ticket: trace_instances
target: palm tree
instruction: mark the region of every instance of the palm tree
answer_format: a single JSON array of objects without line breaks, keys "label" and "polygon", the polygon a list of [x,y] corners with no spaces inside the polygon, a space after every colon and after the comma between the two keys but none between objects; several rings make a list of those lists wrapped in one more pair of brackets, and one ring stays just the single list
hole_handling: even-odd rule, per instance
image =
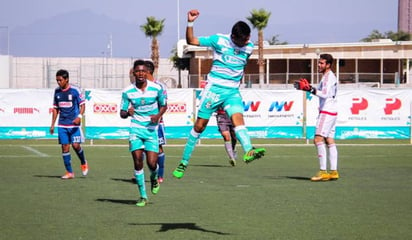
[{"label": "palm tree", "polygon": [[262,87],[264,82],[265,67],[265,62],[263,58],[263,40],[264,42],[263,33],[263,29],[267,26],[271,13],[262,8],[258,10],[254,9],[251,12],[251,16],[247,17],[247,18],[253,26],[255,28],[258,30],[258,54],[259,76],[259,81],[260,87]]},{"label": "palm tree", "polygon": [[411,35],[408,33],[401,31],[396,32],[390,31],[384,33],[380,33],[379,31],[375,29],[368,35],[368,37],[361,39],[361,41],[366,42],[371,42],[378,39],[390,39],[393,41],[408,41],[411,39]]},{"label": "palm tree", "polygon": [[150,16],[145,19],[147,20],[146,24],[141,25],[140,27],[143,32],[144,32],[145,36],[150,38],[152,39],[151,48],[151,58],[154,64],[155,68],[155,70],[154,75],[157,76],[158,67],[159,63],[159,44],[157,38],[162,32],[164,28],[164,23],[165,19],[159,20],[152,16]]}]

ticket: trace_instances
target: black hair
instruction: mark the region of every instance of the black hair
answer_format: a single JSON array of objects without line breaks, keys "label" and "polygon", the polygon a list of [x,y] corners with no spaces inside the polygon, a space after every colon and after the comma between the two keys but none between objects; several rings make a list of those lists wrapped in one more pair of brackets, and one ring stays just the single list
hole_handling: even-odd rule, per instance
[{"label": "black hair", "polygon": [[248,24],[243,21],[238,21],[238,22],[234,24],[232,28],[232,32],[231,33],[234,38],[244,40],[250,36],[251,30]]},{"label": "black hair", "polygon": [[326,62],[328,65],[329,63],[332,68],[333,58],[331,54],[321,54],[320,57],[320,59],[322,59],[326,60]]},{"label": "black hair", "polygon": [[137,67],[137,66],[141,66],[142,65],[146,66],[145,63],[145,61],[140,59],[139,59],[135,61],[133,65],[133,69]]},{"label": "black hair", "polygon": [[144,63],[147,68],[149,72],[149,73],[153,75],[154,71],[154,64],[153,62],[149,60],[145,60]]},{"label": "black hair", "polygon": [[56,77],[60,76],[64,79],[68,79],[69,77],[69,73],[68,71],[64,69],[61,69],[56,72]]}]

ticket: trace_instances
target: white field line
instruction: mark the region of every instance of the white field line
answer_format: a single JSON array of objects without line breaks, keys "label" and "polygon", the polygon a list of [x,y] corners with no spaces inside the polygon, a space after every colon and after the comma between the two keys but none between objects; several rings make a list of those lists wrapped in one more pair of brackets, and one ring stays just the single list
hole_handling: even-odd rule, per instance
[{"label": "white field line", "polygon": [[21,147],[33,153],[38,156],[43,157],[49,157],[49,155],[41,152],[29,146],[23,146]]}]

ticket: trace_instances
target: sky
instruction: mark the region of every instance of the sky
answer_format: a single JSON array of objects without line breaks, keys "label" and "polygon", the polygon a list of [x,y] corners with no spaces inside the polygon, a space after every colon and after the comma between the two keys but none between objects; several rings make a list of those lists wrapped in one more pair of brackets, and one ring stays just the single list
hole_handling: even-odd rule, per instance
[{"label": "sky", "polygon": [[[366,37],[375,29],[383,33],[390,31],[397,31],[398,0],[289,0],[285,1],[269,0],[155,0],[53,0],[0,0],[0,53],[26,57],[96,57],[109,56],[116,57],[149,58],[151,40],[144,35],[139,26],[146,23],[146,17],[153,16],[158,20],[165,19],[165,27],[163,33],[158,37],[161,57],[169,58],[178,39],[184,38],[188,9],[198,9],[201,13],[194,26],[195,35],[204,36],[219,33],[229,33],[233,24],[239,20],[246,20],[252,10],[262,8],[271,13],[268,25],[264,30],[264,38],[268,40],[275,36],[281,41],[285,41],[291,44],[338,43],[357,42]],[[252,40],[257,42],[257,30],[252,28]]]}]

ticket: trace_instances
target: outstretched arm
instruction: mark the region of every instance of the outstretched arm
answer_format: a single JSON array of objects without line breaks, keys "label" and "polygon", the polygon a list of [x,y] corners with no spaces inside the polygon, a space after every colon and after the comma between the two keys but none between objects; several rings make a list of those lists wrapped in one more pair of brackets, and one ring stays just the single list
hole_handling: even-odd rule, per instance
[{"label": "outstretched arm", "polygon": [[186,30],[186,40],[188,44],[193,45],[199,46],[199,42],[198,38],[194,36],[194,32],[193,27],[194,22],[200,14],[198,10],[194,9],[188,12],[188,16],[187,21],[188,19],[188,24]]}]

